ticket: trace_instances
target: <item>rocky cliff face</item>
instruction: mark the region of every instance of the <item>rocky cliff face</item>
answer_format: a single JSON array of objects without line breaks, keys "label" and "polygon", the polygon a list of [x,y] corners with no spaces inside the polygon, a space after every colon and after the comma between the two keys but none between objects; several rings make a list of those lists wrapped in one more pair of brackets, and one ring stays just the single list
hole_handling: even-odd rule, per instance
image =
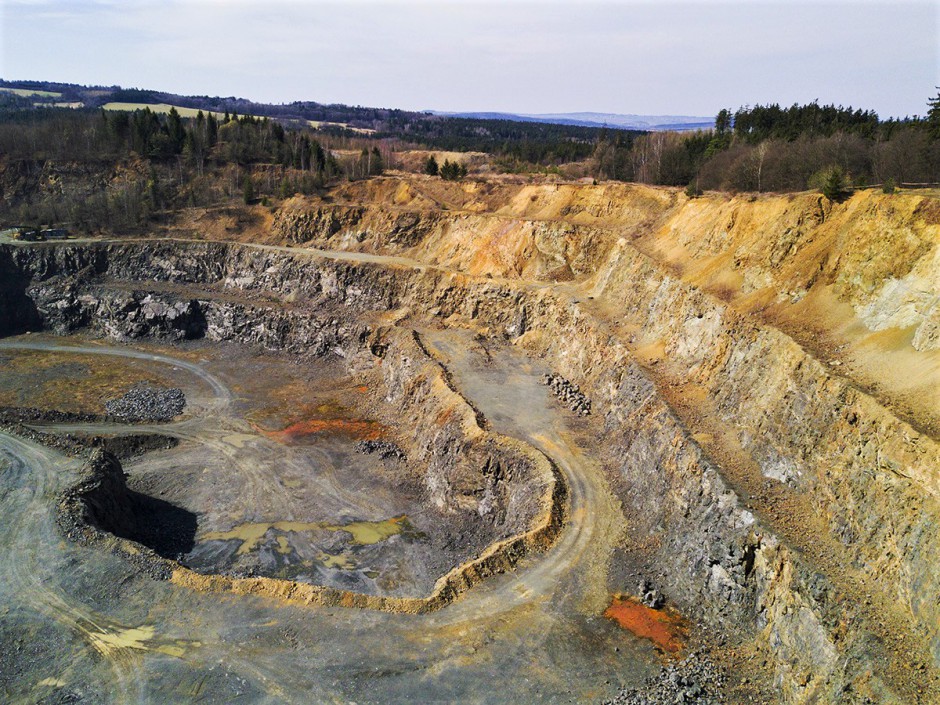
[{"label": "rocky cliff face", "polygon": [[[410,457],[425,469],[421,477],[429,500],[438,510],[448,516],[455,533],[472,542],[478,552],[490,543],[523,533],[538,522],[541,513],[562,509],[552,506],[554,474],[546,471],[543,459],[534,449],[489,431],[483,418],[452,385],[442,367],[429,356],[416,333],[386,327],[369,347],[381,346],[385,401],[395,412],[394,424],[414,431],[415,441]],[[485,525],[488,530],[482,533],[475,525]]]},{"label": "rocky cliff face", "polygon": [[627,303],[627,319],[637,326],[631,340],[647,362],[661,370],[656,375],[701,393],[764,479],[807,502],[817,516],[825,518],[828,531],[852,566],[883,586],[893,600],[901,600],[923,624],[935,624],[939,615],[922,600],[922,588],[933,594],[940,588],[934,568],[924,559],[940,541],[933,519],[940,511],[937,503],[940,450],[933,438],[918,431],[815,358],[782,332],[755,324],[738,311],[673,278],[653,279],[657,272],[653,262],[626,250],[604,285]]},{"label": "rocky cliff face", "polygon": [[[99,543],[119,547],[127,540],[138,542],[128,554],[129,559],[139,568],[157,579],[166,579],[170,574],[170,563],[155,552],[152,546],[165,547],[179,540],[178,536],[161,535],[155,544],[151,540],[154,530],[148,508],[157,500],[137,494],[128,488],[123,468],[115,456],[103,449],[94,449],[88,456],[80,471],[79,481],[68,489],[60,498],[57,510],[57,522],[64,534],[73,540],[85,544]],[[195,517],[190,516],[189,530],[195,531]],[[188,515],[181,510],[174,508],[177,513]]]},{"label": "rocky cliff face", "polygon": [[[610,185],[582,189],[557,185],[505,186],[491,194],[469,185],[429,195],[464,210],[408,252],[420,261],[445,262],[464,271],[535,280],[531,267],[538,259],[535,229],[568,227],[574,244],[564,256],[583,300],[575,312],[559,311],[556,298],[500,283],[476,285],[468,304],[443,287],[440,312],[498,335],[519,336],[534,351],[557,358],[560,371],[583,384],[598,374],[597,366],[618,367],[617,342],[625,346],[623,361],[637,360],[706,448],[743,492],[767,498],[750,503],[805,524],[803,539],[791,530],[787,538],[805,549],[817,530],[825,547],[817,558],[847,586],[858,579],[884,597],[874,611],[900,605],[898,617],[929,638],[935,665],[940,657],[936,609],[928,596],[938,593],[935,564],[928,558],[937,548],[938,419],[936,329],[940,214],[931,195],[862,193],[837,206],[815,195],[685,199],[661,190]],[[385,187],[366,195],[358,184],[354,198],[392,208],[421,207],[427,193]],[[479,213],[472,238],[459,225]],[[591,397],[605,398],[594,382]],[[583,325],[582,313],[596,320]]]},{"label": "rocky cliff face", "polygon": [[15,334],[39,328],[41,324],[39,316],[35,309],[32,299],[26,295],[26,290],[29,280],[11,258],[0,256],[0,336]]},{"label": "rocky cliff face", "polygon": [[[815,357],[843,365],[839,372],[916,426],[940,434],[940,403],[934,391],[940,382],[940,350],[937,346],[940,287],[936,275],[940,254],[940,209],[934,193],[883,194],[866,191],[835,205],[816,194],[712,196],[690,200],[674,190],[622,184],[599,185],[488,183],[447,184],[432,180],[387,178],[343,186],[325,200],[291,200],[274,216],[280,237],[330,248],[400,255],[474,275],[530,280],[591,282],[612,272],[625,251],[644,254],[654,266],[656,280],[668,275],[790,337]],[[355,203],[355,218],[337,232],[319,225],[329,211],[345,209]],[[392,244],[384,238],[396,219],[407,217],[415,237]],[[355,230],[357,237],[337,234]]]}]

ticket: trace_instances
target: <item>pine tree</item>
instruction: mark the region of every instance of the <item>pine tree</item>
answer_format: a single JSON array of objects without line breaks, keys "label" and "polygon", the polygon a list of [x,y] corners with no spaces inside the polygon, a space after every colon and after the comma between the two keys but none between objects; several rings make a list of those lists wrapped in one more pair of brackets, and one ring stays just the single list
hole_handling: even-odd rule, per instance
[{"label": "pine tree", "polygon": [[210,148],[216,144],[218,137],[218,122],[214,115],[210,112],[208,115],[206,125],[206,145]]},{"label": "pine tree", "polygon": [[318,175],[322,175],[326,169],[327,163],[327,156],[317,140],[313,139],[310,144],[311,150],[311,167]]},{"label": "pine tree", "polygon": [[940,90],[939,88],[937,97],[927,100],[930,107],[927,117],[928,132],[932,140],[940,140]]},{"label": "pine tree", "polygon": [[455,161],[445,160],[444,164],[440,167],[439,174],[443,180],[457,181],[467,174],[466,167]]},{"label": "pine tree", "polygon": [[726,109],[722,109],[717,115],[715,121],[715,132],[720,136],[731,130],[732,118],[730,111]]},{"label": "pine tree", "polygon": [[850,185],[848,177],[840,165],[832,165],[818,172],[811,177],[810,181],[810,185],[816,188],[829,200],[835,202],[843,200],[848,194]]},{"label": "pine tree", "polygon": [[373,147],[371,152],[370,171],[370,175],[380,175],[383,173],[384,167],[383,159],[381,153],[377,147]]},{"label": "pine tree", "polygon": [[173,154],[179,154],[182,150],[185,137],[185,131],[182,123],[182,119],[175,107],[171,107],[167,119],[167,133],[169,137],[170,147]]}]

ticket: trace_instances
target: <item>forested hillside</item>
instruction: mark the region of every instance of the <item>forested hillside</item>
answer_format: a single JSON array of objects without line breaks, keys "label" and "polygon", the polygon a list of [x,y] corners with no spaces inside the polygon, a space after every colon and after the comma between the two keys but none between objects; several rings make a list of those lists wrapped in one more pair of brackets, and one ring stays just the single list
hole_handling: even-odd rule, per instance
[{"label": "forested hillside", "polygon": [[714,129],[692,133],[654,133],[641,137],[619,160],[607,157],[610,148],[599,144],[599,163],[606,177],[677,186],[691,184],[692,189],[716,189],[740,191],[789,191],[813,188],[835,169],[846,187],[880,184],[890,187],[908,183],[935,183],[940,180],[940,110],[936,99],[929,102],[928,117],[880,121],[876,112],[814,103],[783,108],[773,105],[719,111]]},{"label": "forested hillside", "polygon": [[[494,119],[481,120],[433,115],[429,113],[393,109],[321,104],[309,101],[272,105],[231,97],[187,96],[149,90],[97,86],[89,87],[47,82],[18,82],[0,81],[0,91],[5,87],[22,91],[30,89],[41,92],[30,96],[0,92],[0,114],[14,110],[35,110],[67,103],[89,110],[120,104],[138,107],[168,105],[222,115],[226,113],[275,119],[282,125],[299,129],[314,126],[322,133],[334,136],[373,134],[378,138],[408,141],[440,150],[487,152],[537,165],[555,165],[589,157],[600,132],[600,128]],[[640,132],[622,131],[626,139]]]},{"label": "forested hillside", "polygon": [[[940,98],[930,99],[926,117],[882,120],[872,111],[828,105],[762,105],[718,112],[713,130],[643,133],[543,123],[449,117],[395,110],[299,103],[269,106],[241,99],[174,95],[152,91],[49,83],[0,81],[0,218],[8,224],[65,225],[78,231],[145,228],[182,208],[261,203],[320,190],[337,181],[371,178],[390,168],[405,168],[457,180],[491,172],[546,173],[554,177],[606,179],[685,187],[691,197],[706,189],[737,191],[797,191],[816,187],[835,200],[855,188],[876,184],[888,191],[902,186],[940,182]],[[440,170],[429,168],[432,151],[443,152]],[[457,159],[458,152],[474,156]]]}]

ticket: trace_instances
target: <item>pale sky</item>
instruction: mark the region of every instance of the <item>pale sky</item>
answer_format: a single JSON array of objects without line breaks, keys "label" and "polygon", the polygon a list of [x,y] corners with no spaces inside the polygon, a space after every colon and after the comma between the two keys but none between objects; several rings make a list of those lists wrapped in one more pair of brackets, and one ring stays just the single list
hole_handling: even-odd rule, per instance
[{"label": "pale sky", "polygon": [[940,0],[829,0],[767,0],[658,2],[654,0],[608,0],[604,2],[521,0],[455,2],[448,0],[395,0],[330,2],[307,0],[0,0],[0,77],[149,88],[184,94],[232,95],[265,102],[308,100],[370,106],[458,111],[555,112],[583,111],[713,116],[720,108],[759,103],[823,102],[875,109],[882,118],[926,113],[926,103],[940,84]]}]

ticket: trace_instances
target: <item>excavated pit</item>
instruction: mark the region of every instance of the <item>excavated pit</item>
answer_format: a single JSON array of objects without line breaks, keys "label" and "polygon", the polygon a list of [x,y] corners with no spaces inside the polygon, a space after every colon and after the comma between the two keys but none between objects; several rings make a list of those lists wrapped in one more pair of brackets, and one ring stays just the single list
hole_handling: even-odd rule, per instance
[{"label": "excavated pit", "polygon": [[[72,489],[72,521],[105,531],[97,542],[184,593],[285,605],[347,606],[410,614],[382,624],[419,642],[472,645],[459,657],[441,645],[437,653],[461,673],[503,678],[482,664],[501,650],[468,625],[489,615],[489,629],[549,657],[555,670],[530,672],[527,696],[560,700],[570,694],[539,685],[609,669],[620,676],[578,699],[609,697],[656,669],[656,652],[682,654],[687,642],[705,646],[727,674],[723,687],[730,702],[933,702],[940,686],[938,452],[933,385],[937,352],[929,263],[938,250],[937,213],[905,196],[887,213],[865,193],[837,209],[804,196],[760,202],[690,202],[668,190],[542,186],[430,194],[431,182],[383,180],[369,196],[352,184],[335,204],[291,202],[275,215],[273,234],[325,250],[160,239],[0,247],[1,309],[7,336],[32,329],[113,342],[192,364],[218,384],[183,369],[165,384],[188,384],[186,413],[169,424],[115,428],[63,421],[25,425],[42,436],[166,433],[179,445],[124,460],[128,483],[92,481],[105,456],[96,454]],[[475,693],[450,681],[386,675],[369,681],[382,702]],[[844,233],[858,233],[875,253],[874,226],[903,230],[909,262],[877,265],[850,257]],[[96,376],[90,362],[58,361],[13,365],[25,374]],[[12,398],[6,405],[57,408],[57,385],[44,380],[36,399]],[[361,676],[335,691],[370,701]],[[907,360],[926,373],[921,380],[905,380],[893,368]],[[19,355],[65,355],[61,351],[20,352],[0,346],[6,364]],[[159,544],[161,534],[186,539],[189,515],[198,519],[189,541]],[[51,337],[12,337],[15,345],[50,346]],[[745,226],[763,222],[771,245],[754,238]],[[905,343],[883,344],[891,326],[905,330]],[[805,315],[821,327],[815,337],[799,333]],[[527,611],[534,604],[553,604],[550,618]],[[598,653],[593,639],[619,648]]]},{"label": "excavated pit", "polygon": [[[15,407],[5,415],[42,432],[63,434],[129,456],[123,467],[92,463],[87,470],[94,491],[74,494],[90,506],[85,513],[73,511],[68,523],[75,526],[86,513],[92,526],[140,544],[175,564],[161,567],[232,578],[269,578],[376,596],[422,598],[435,593],[437,579],[480,556],[489,545],[526,533],[538,520],[549,478],[540,475],[528,456],[480,428],[471,409],[440,381],[440,370],[414,342],[413,334],[390,330],[385,343],[356,346],[357,355],[303,358],[277,353],[250,353],[231,343],[216,348],[191,343],[185,354],[216,374],[234,396],[229,414],[213,408],[219,403],[197,387],[190,389],[195,409],[182,413],[181,390],[154,386],[175,378],[173,368],[144,376],[144,362],[111,358],[104,364],[91,351],[73,353],[52,338],[16,338],[3,353],[6,365],[29,378],[30,387],[20,379]],[[73,383],[63,390],[62,378],[82,375],[89,391],[110,385],[119,402],[144,395],[145,406],[168,395],[171,419],[160,409],[141,419],[138,404],[130,418],[114,412],[122,405],[87,394]],[[392,405],[382,376],[396,363],[390,359],[379,372],[376,346],[410,368],[394,379],[401,397]],[[148,447],[137,430],[161,431],[153,447],[164,447],[160,439],[173,439],[173,452],[156,457],[140,453]],[[435,435],[408,438],[409,421]],[[360,442],[381,441],[387,452],[372,454]],[[63,395],[73,411],[60,413]],[[126,515],[108,516],[123,505]]]}]

